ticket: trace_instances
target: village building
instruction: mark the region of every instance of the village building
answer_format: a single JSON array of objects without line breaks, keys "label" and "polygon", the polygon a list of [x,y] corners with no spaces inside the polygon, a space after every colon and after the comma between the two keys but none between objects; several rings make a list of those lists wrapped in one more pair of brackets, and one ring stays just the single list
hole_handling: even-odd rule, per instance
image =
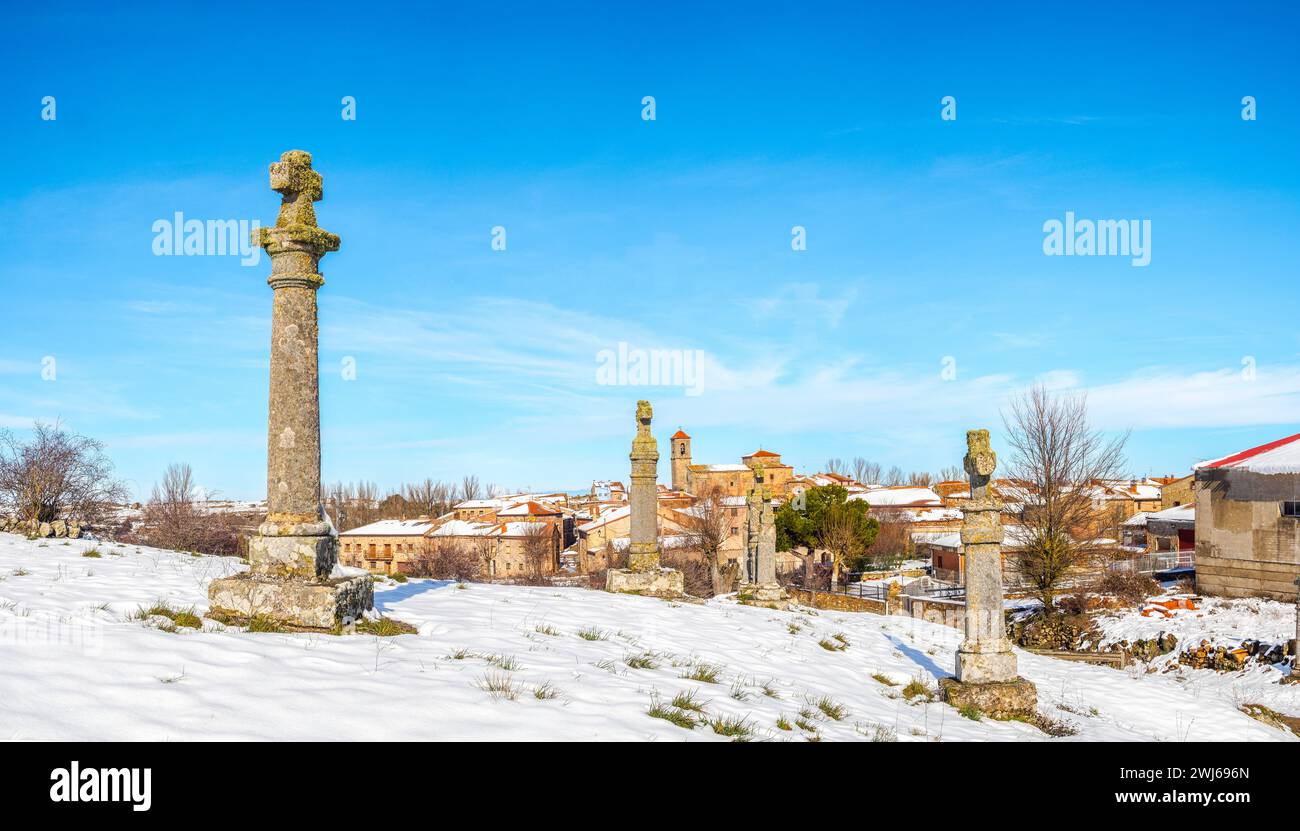
[{"label": "village building", "polygon": [[382,520],[339,533],[340,557],[344,565],[363,568],[374,574],[392,574],[404,570],[402,566],[414,559],[424,550],[425,537],[434,527],[434,523],[425,518],[414,520]]},{"label": "village building", "polygon": [[1203,593],[1230,596],[1259,596],[1282,600],[1294,600],[1298,591],[1294,582],[1300,574],[1300,433],[1195,466],[1195,557],[1197,590]]},{"label": "village building", "polygon": [[477,522],[453,519],[430,530],[426,535],[422,552],[433,552],[451,545],[460,546],[472,553],[480,564],[480,579],[508,581],[551,576],[558,571],[562,537],[559,523],[536,520]]},{"label": "village building", "polygon": [[1157,482],[1161,487],[1161,510],[1182,506],[1194,504],[1195,498],[1194,489],[1195,477],[1194,473],[1180,478],[1171,476],[1163,477],[1155,477],[1151,480]]},{"label": "village building", "polygon": [[672,490],[684,491],[697,496],[709,491],[717,490],[729,496],[745,497],[754,482],[754,467],[762,465],[768,478],[769,488],[775,496],[784,496],[794,477],[794,468],[783,463],[780,454],[762,448],[741,458],[741,464],[694,464],[692,458],[691,437],[679,429],[670,439]]}]

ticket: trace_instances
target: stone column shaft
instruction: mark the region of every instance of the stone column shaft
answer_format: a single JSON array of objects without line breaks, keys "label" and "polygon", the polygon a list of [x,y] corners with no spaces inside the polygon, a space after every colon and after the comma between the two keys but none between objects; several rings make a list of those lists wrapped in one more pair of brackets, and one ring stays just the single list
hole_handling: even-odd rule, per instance
[{"label": "stone column shaft", "polygon": [[659,568],[660,558],[658,546],[657,487],[657,462],[659,457],[656,441],[650,431],[652,412],[649,402],[639,401],[637,409],[637,434],[633,441],[630,456],[631,463],[630,502],[630,540],[628,570],[635,572],[645,572]]},{"label": "stone column shaft", "polygon": [[320,522],[320,450],[316,287],[285,281],[276,286],[274,278],[268,433],[268,521],[281,526]]},{"label": "stone column shaft", "polygon": [[988,484],[996,463],[996,457],[989,447],[988,430],[969,431],[967,437],[969,450],[965,462],[971,485],[971,500],[963,509],[963,525],[961,530],[965,567],[965,639],[958,651],[957,679],[965,683],[1007,682],[1016,679],[1016,660],[1005,632],[1003,601],[1001,545],[1004,535],[1000,517],[1001,507],[989,492]]}]

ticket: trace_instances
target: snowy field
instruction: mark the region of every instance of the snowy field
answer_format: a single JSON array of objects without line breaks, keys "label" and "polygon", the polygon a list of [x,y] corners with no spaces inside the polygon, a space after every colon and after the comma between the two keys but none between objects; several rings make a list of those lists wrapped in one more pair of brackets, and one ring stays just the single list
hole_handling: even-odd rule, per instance
[{"label": "snowy field", "polygon": [[[1288,741],[1292,735],[1242,715],[1237,706],[1255,701],[1286,713],[1300,713],[1300,691],[1279,685],[1275,668],[1226,677],[1202,670],[1167,674],[1117,670],[1020,654],[1021,672],[1037,684],[1042,715],[1077,728],[1077,736],[1053,739],[1029,724],[970,720],[944,704],[905,699],[900,691],[914,678],[932,689],[950,671],[959,632],[906,618],[831,612],[783,612],[749,608],[724,600],[690,604],[572,589],[468,585],[423,580],[380,585],[375,600],[382,614],[417,625],[420,634],[392,637],[249,633],[205,621],[203,630],[166,631],[134,614],[158,601],[203,610],[207,581],[241,568],[236,561],[82,540],[37,542],[0,533],[0,740],[535,739],[727,740],[702,719],[742,726],[752,740],[859,740],[938,741],[1225,740]],[[693,716],[693,730],[647,714],[656,705]],[[688,692],[704,713],[673,710],[672,699]],[[514,695],[488,692],[491,680]],[[82,556],[97,547],[101,558]]]}]

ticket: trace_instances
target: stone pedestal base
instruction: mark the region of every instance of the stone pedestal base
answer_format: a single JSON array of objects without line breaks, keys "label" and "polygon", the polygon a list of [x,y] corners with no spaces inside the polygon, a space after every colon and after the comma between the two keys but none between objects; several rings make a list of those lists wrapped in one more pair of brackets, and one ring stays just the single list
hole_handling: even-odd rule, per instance
[{"label": "stone pedestal base", "polygon": [[788,608],[790,606],[788,594],[780,584],[774,583],[758,584],[741,587],[740,594],[743,602],[749,605],[780,609]]},{"label": "stone pedestal base", "polygon": [[606,590],[611,592],[636,594],[659,597],[672,598],[684,595],[684,576],[679,570],[665,568],[660,568],[644,571],[633,571],[629,569],[611,569],[607,571]]},{"label": "stone pedestal base", "polygon": [[259,527],[259,534],[249,539],[249,552],[250,570],[257,575],[279,578],[295,578],[310,580],[328,577],[337,561],[337,540],[323,523],[288,525],[266,522]]},{"label": "stone pedestal base", "polygon": [[347,577],[319,582],[279,579],[251,574],[242,574],[212,581],[208,591],[211,613],[244,619],[263,615],[289,627],[328,630],[352,624],[373,606],[373,580],[368,576]]},{"label": "stone pedestal base", "polygon": [[987,683],[1017,677],[1017,663],[1015,655],[1011,650],[1009,643],[1003,643],[1004,648],[991,651],[975,651],[967,648],[966,643],[958,650],[956,675],[958,680],[964,683]]},{"label": "stone pedestal base", "polygon": [[1036,686],[1024,678],[1017,677],[1013,680],[980,683],[962,682],[952,678],[940,679],[939,684],[942,699],[957,709],[972,707],[990,718],[1003,720],[1012,718],[1033,716],[1036,712]]}]

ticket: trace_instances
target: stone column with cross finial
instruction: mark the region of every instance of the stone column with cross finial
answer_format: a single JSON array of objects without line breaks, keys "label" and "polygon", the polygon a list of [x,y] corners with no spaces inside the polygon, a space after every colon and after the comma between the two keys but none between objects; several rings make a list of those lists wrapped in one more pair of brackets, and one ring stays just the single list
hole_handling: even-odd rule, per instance
[{"label": "stone column with cross finial", "polygon": [[778,581],[776,574],[776,530],[772,505],[772,494],[766,483],[766,475],[762,463],[754,465],[754,482],[747,496],[746,560],[742,583],[741,596],[743,601],[752,605],[782,608],[788,606],[788,595]]},{"label": "stone column with cross finial", "polygon": [[636,432],[629,457],[631,462],[631,479],[629,493],[630,521],[630,536],[627,568],[607,570],[606,587],[609,591],[662,596],[679,596],[684,594],[684,579],[680,571],[661,567],[658,537],[657,463],[659,458],[657,443],[651,432],[653,411],[649,402],[641,399],[636,406]]},{"label": "stone column with cross finial", "polygon": [[323,198],[322,180],[307,152],[292,150],[270,165],[270,186],[283,197],[275,226],[255,229],[253,241],[270,254],[273,301],[268,429],[267,518],[249,544],[249,574],[212,582],[209,592],[212,608],[235,618],[267,615],[289,626],[326,629],[349,624],[372,605],[373,585],[369,576],[339,576],[336,572],[338,540],[323,510],[321,496],[321,459],[316,292],[324,282],[317,265],[324,254],[339,249],[339,237],[318,227],[313,204]]},{"label": "stone column with cross finial", "polygon": [[940,681],[945,698],[956,707],[972,706],[996,719],[1033,713],[1036,705],[1036,691],[1032,683],[1018,677],[1016,657],[1006,636],[1003,603],[1001,543],[1004,535],[1001,523],[1001,506],[988,486],[996,466],[996,454],[991,450],[988,430],[972,430],[967,433],[968,451],[963,462],[970,484],[970,499],[963,509],[963,523],[960,534],[963,547],[965,592],[965,637],[957,653],[956,678]]}]

